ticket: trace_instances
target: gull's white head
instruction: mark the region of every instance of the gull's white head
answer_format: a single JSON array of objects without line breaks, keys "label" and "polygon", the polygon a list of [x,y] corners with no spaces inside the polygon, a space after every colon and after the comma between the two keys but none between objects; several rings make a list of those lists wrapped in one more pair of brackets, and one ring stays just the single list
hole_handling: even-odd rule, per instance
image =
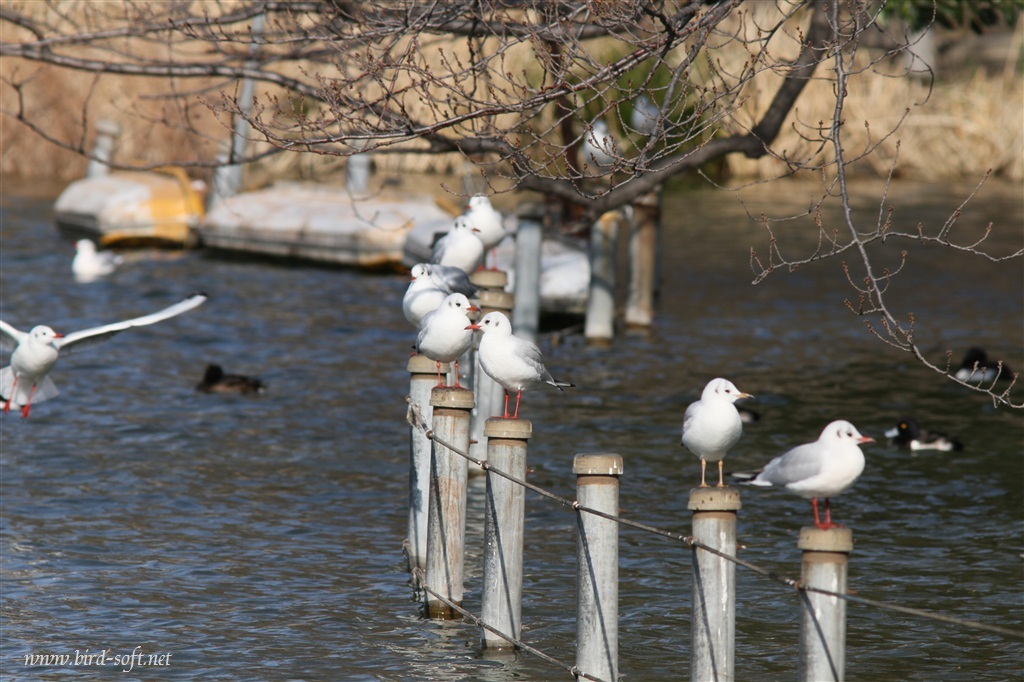
[{"label": "gull's white head", "polygon": [[473,224],[470,218],[465,215],[460,215],[454,219],[452,230],[465,230],[473,232],[477,232],[479,231]]},{"label": "gull's white head", "polygon": [[477,210],[487,208],[492,208],[491,202],[487,196],[483,195],[475,195],[469,199],[468,206],[470,210]]},{"label": "gull's white head", "polygon": [[413,267],[411,271],[411,275],[412,279],[418,279],[421,277],[425,277],[430,276],[431,272],[429,265],[425,263],[419,263]]},{"label": "gull's white head", "polygon": [[502,313],[498,311],[487,313],[478,323],[467,328],[482,330],[485,334],[490,333],[500,336],[507,336],[511,335],[511,326],[507,317]]},{"label": "gull's white head", "polygon": [[75,242],[75,249],[80,252],[85,253],[96,253],[96,247],[95,243],[88,239],[80,239]]},{"label": "gull's white head", "polygon": [[840,443],[858,445],[866,443],[874,443],[873,439],[867,436],[863,436],[850,422],[843,420],[838,420],[832,422],[826,426],[819,438],[819,441]]},{"label": "gull's white head", "polygon": [[454,293],[447,296],[442,303],[444,307],[465,313],[472,311],[479,311],[479,308],[471,304],[467,297],[463,294],[459,293]]},{"label": "gull's white head", "polygon": [[46,345],[54,345],[54,339],[63,338],[63,335],[57,333],[50,327],[43,325],[39,325],[32,328],[29,333],[30,339],[32,343]]},{"label": "gull's white head", "polygon": [[731,382],[723,378],[715,378],[709,382],[703,390],[701,400],[714,399],[725,400],[729,402],[734,402],[740,399],[747,398],[753,398],[752,395],[742,392]]}]

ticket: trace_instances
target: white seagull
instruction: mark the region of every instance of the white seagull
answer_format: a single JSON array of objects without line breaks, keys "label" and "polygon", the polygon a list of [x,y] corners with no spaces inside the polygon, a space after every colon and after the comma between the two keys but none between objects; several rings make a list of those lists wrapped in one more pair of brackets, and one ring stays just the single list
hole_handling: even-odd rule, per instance
[{"label": "white seagull", "polygon": [[[754,476],[745,481],[749,485],[782,487],[802,497],[811,499],[815,525],[818,529],[827,530],[838,526],[830,519],[830,498],[839,494],[851,486],[861,474],[865,465],[865,459],[859,445],[874,442],[872,438],[861,435],[850,422],[843,420],[832,421],[825,427],[817,441],[798,446],[771,461],[755,476],[751,474],[735,474],[736,479],[743,479]],[[825,498],[825,522],[820,521],[818,509],[818,498]]]},{"label": "white seagull", "polygon": [[443,386],[440,369],[441,362],[455,362],[455,387],[459,389],[458,359],[472,347],[473,340],[472,323],[468,316],[468,312],[478,312],[479,308],[471,304],[465,295],[457,292],[447,296],[438,308],[424,316],[420,323],[416,346],[416,350],[437,362],[438,374],[438,385]]},{"label": "white seagull", "polygon": [[72,262],[72,271],[76,280],[80,282],[88,282],[110,274],[124,261],[122,257],[110,251],[97,251],[95,243],[88,239],[81,239],[75,242],[76,254]]},{"label": "white seagull", "polygon": [[485,246],[485,252],[492,252],[503,240],[507,234],[504,226],[502,214],[494,208],[487,196],[483,195],[475,195],[469,199],[467,216],[470,220],[471,224],[479,230],[478,236]]},{"label": "white seagull", "polygon": [[484,245],[479,237],[477,228],[473,226],[468,217],[464,215],[456,217],[453,225],[447,234],[438,240],[434,246],[432,254],[431,263],[456,267],[469,274],[473,272],[482,264],[484,255]]},{"label": "white seagull", "polygon": [[654,133],[660,116],[660,110],[645,93],[642,93],[633,100],[633,108],[630,120],[631,127],[638,133],[648,137]]},{"label": "white seagull", "polygon": [[161,311],[145,316],[79,331],[66,335],[56,333],[52,328],[43,325],[35,326],[26,334],[0,319],[0,345],[7,350],[13,350],[9,365],[0,370],[0,397],[4,402],[3,412],[8,412],[12,406],[21,407],[22,417],[28,417],[32,401],[39,402],[55,397],[59,392],[48,375],[53,368],[61,351],[69,352],[73,349],[106,339],[129,328],[148,325],[173,317],[199,306],[207,299],[207,295],[197,293]]},{"label": "white seagull", "polygon": [[585,136],[581,149],[582,163],[588,166],[609,169],[614,165],[617,154],[616,146],[608,126],[604,120],[598,118],[592,122],[591,129]]},{"label": "white seagull", "polygon": [[708,383],[702,393],[701,399],[689,405],[685,412],[681,435],[681,444],[701,459],[701,488],[708,487],[705,480],[706,461],[717,461],[719,472],[718,488],[725,487],[723,481],[723,460],[727,453],[739,440],[742,434],[742,419],[734,404],[736,400],[753,397],[752,395],[739,391],[734,384],[723,378],[715,378]]},{"label": "white seagull", "polygon": [[466,329],[483,330],[478,349],[480,364],[485,373],[505,389],[505,404],[503,418],[509,419],[508,406],[511,391],[517,391],[515,411],[511,418],[517,420],[522,391],[544,384],[553,386],[561,391],[566,387],[575,387],[571,383],[556,381],[544,366],[539,348],[531,342],[512,335],[510,322],[502,312],[491,312],[484,316],[478,324],[469,325]]},{"label": "white seagull", "polygon": [[421,263],[414,266],[411,271],[412,279],[403,297],[403,311],[406,318],[410,323],[418,327],[424,316],[436,309],[444,300],[450,292],[438,284],[432,276],[431,265]]}]

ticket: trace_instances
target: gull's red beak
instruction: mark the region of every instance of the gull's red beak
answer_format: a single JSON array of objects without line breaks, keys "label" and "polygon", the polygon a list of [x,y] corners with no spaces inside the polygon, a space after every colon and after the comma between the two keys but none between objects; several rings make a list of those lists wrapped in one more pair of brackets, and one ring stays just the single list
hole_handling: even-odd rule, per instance
[{"label": "gull's red beak", "polygon": [[469,325],[464,328],[466,330],[480,330],[481,328],[479,325],[474,323]]},{"label": "gull's red beak", "polygon": [[480,312],[480,308],[476,306],[471,304],[467,309],[469,311],[476,312]]},{"label": "gull's red beak", "polygon": [[866,436],[862,436],[856,441],[860,444],[873,443],[875,442],[873,438]]},{"label": "gull's red beak", "polygon": [[54,336],[54,338],[64,338],[64,335],[59,333],[55,333]]}]

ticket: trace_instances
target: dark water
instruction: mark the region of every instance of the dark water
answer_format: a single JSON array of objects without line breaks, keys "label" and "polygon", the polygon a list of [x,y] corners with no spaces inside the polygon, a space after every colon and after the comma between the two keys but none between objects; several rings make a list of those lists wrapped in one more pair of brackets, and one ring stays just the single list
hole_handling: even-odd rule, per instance
[{"label": "dark water", "polygon": [[[0,463],[1,677],[11,680],[57,679],[73,675],[122,679],[483,680],[557,680],[570,676],[531,656],[482,656],[475,627],[422,620],[412,596],[401,550],[407,491],[406,360],[412,334],[400,310],[405,277],[211,259],[200,253],[138,255],[106,281],[76,285],[70,274],[71,247],[52,227],[49,199],[6,188],[2,204],[2,318],[23,330],[41,322],[68,331],[151,312],[200,289],[212,296],[199,310],[62,358],[53,376],[63,394],[34,408],[30,419],[3,416]],[[575,336],[545,350],[555,374],[580,384],[571,394],[528,393],[523,414],[532,420],[531,481],[571,497],[573,453],[600,450],[623,454],[622,513],[669,530],[689,532],[686,498],[699,473],[699,463],[677,445],[681,414],[710,377],[723,375],[758,398],[749,405],[763,414],[729,456],[729,468],[755,467],[793,445],[815,439],[826,422],[843,417],[882,442],[866,449],[868,466],[856,486],[834,502],[835,517],[855,530],[849,585],[862,596],[1020,629],[1024,621],[1024,417],[948,382],[875,339],[842,303],[850,294],[838,260],[807,266],[750,287],[749,248],[767,252],[765,229],[748,218],[734,195],[699,192],[668,200],[660,311],[650,335],[621,335],[611,352],[589,349]],[[936,361],[978,343],[1016,367],[1024,367],[1024,267],[909,245],[912,259],[891,293],[899,314],[915,313],[920,341]],[[1023,678],[1021,641],[851,604],[848,613],[847,679],[1004,680]],[[688,550],[626,528],[621,539],[620,671],[631,680],[674,680],[688,677],[690,558]],[[574,519],[561,508],[527,494],[524,639],[571,665],[574,633]],[[739,569],[737,674],[740,679],[793,679],[797,664],[798,601],[788,589]],[[796,530],[811,519],[807,502],[781,492],[744,489],[740,525],[743,558],[794,578],[799,572]],[[971,235],[996,219],[992,250],[1007,254],[1021,247],[1023,218],[1020,189],[992,185],[969,208],[955,228]],[[967,443],[963,453],[911,455],[888,446],[880,436],[906,413]],[[964,196],[962,187],[910,187],[893,199],[904,227],[943,221]],[[271,390],[256,398],[197,395],[192,389],[209,361],[265,379]],[[80,655],[108,649],[112,655],[171,654],[161,667],[25,666],[26,654]],[[467,606],[479,611],[482,488],[471,490]],[[810,192],[796,187],[744,196],[751,213],[796,211]],[[794,257],[814,250],[813,224],[804,219],[776,227],[780,242]],[[879,202],[866,192],[859,214],[874,222]]]}]

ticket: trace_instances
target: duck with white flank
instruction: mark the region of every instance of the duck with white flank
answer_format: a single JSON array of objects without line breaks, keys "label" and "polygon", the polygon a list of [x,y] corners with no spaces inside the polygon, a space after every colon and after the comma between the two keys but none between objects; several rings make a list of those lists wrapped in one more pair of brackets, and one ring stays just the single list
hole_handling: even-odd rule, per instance
[{"label": "duck with white flank", "polygon": [[889,438],[891,443],[901,448],[911,449],[911,451],[926,450],[951,451],[963,451],[963,445],[959,440],[950,437],[943,433],[922,428],[915,419],[909,417],[900,420],[898,424],[885,432],[885,436]]},{"label": "duck with white flank", "polygon": [[966,351],[960,367],[955,374],[955,378],[961,381],[973,383],[985,383],[1012,379],[1014,374],[1008,365],[1000,361],[989,360],[985,351],[979,347],[971,347]]}]

